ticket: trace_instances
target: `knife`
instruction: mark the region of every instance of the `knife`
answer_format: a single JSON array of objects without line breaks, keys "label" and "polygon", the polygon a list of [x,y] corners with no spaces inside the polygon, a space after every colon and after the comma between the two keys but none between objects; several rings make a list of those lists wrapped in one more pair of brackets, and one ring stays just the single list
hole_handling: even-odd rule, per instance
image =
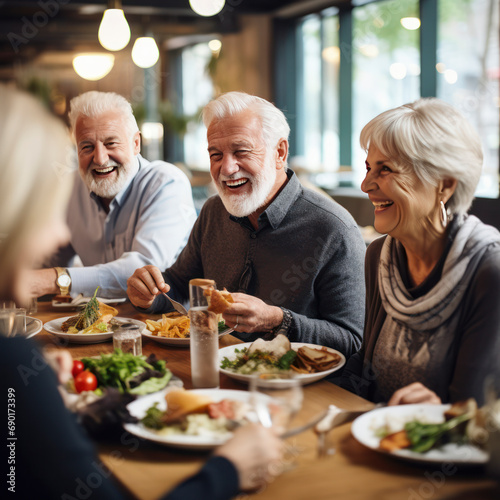
[{"label": "knife", "polygon": [[314,430],[318,436],[318,456],[321,457],[327,455],[326,437],[328,433],[334,428],[348,422],[351,422],[359,416],[380,407],[386,406],[386,404],[382,403],[367,409],[359,410],[353,410],[355,411],[341,409],[334,405],[330,405],[324,418],[318,422],[314,429]]},{"label": "knife", "polygon": [[285,439],[301,433],[307,430],[316,425],[325,418],[328,414],[329,410],[324,410],[326,411],[322,412],[317,416],[307,423],[303,425],[289,430],[280,435],[281,439]]}]

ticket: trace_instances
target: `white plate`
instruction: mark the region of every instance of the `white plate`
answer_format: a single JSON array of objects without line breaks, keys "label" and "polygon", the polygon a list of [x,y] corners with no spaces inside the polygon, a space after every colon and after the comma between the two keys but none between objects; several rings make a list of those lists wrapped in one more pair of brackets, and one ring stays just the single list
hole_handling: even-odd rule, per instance
[{"label": "white plate", "polygon": [[[331,369],[320,372],[309,374],[301,374],[297,373],[296,375],[302,385],[306,385],[317,381],[327,376],[340,369],[346,362],[345,356],[337,350],[331,348],[327,348],[329,352],[338,354],[341,358],[340,363]],[[248,348],[252,343],[242,343],[219,349],[219,357],[218,362],[220,367],[224,356],[233,361],[237,356],[236,349]],[[240,381],[249,383],[252,376],[233,372],[229,370],[220,368],[221,373]],[[319,345],[296,342],[292,342],[291,346],[294,351],[301,347],[306,346],[317,349],[322,348]]]},{"label": "white plate", "polygon": [[[173,346],[190,346],[190,337],[184,338],[172,338],[164,337],[156,335],[153,335],[151,331],[146,328],[142,331],[142,335],[155,341],[161,344],[165,344]],[[219,338],[230,333],[235,330],[228,328],[219,333]]]},{"label": "white plate", "polygon": [[[149,429],[140,423],[126,423],[124,426],[125,430],[138,437],[164,445],[179,448],[198,450],[206,450],[211,449],[223,443],[233,435],[230,431],[225,434],[214,436],[172,435],[160,435]],[[165,393],[170,389],[167,389],[148,395],[142,397],[128,404],[127,408],[132,415],[140,419],[144,417],[147,411],[154,403],[158,403],[158,408],[164,411],[166,408]],[[251,394],[247,391],[230,390],[216,389],[196,389],[189,392],[207,395],[215,402],[227,399],[245,402],[249,402]]]},{"label": "white plate", "polygon": [[435,405],[416,404],[380,408],[362,415],[353,422],[351,432],[357,441],[375,451],[406,460],[423,463],[441,463],[446,462],[466,465],[483,464],[487,462],[489,457],[486,452],[472,445],[460,445],[453,443],[448,443],[440,448],[432,449],[425,453],[418,453],[408,450],[398,450],[394,452],[387,452],[379,448],[380,438],[375,435],[376,429],[381,427],[389,419],[399,420],[414,416],[421,417],[434,422],[439,420],[451,405]]},{"label": "white plate", "polygon": [[[60,302],[54,299],[52,301],[52,306],[57,309],[63,310],[73,310],[82,307],[88,303],[93,297],[83,297],[81,294],[76,297],[70,302]],[[126,302],[127,298],[117,298],[109,299],[97,297],[98,301],[108,305],[117,305]]]},{"label": "white plate", "polygon": [[[108,332],[92,334],[78,334],[66,333],[61,330],[61,325],[72,316],[66,316],[68,317],[59,318],[48,322],[44,324],[44,329],[48,332],[58,337],[74,343],[84,344],[88,344],[104,342],[112,338],[113,332]],[[141,332],[146,328],[145,323],[134,319],[118,317],[113,318],[121,323],[132,323],[138,326]]]}]

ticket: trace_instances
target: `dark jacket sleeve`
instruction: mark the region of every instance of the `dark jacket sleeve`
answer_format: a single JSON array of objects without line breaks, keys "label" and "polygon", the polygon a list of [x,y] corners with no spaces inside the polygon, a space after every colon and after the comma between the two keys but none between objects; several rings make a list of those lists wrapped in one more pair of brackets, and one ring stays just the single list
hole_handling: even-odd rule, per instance
[{"label": "dark jacket sleeve", "polygon": [[376,341],[385,317],[385,311],[382,306],[380,296],[378,284],[378,268],[381,250],[386,237],[382,237],[374,241],[367,249],[365,260],[365,277],[366,293],[365,320],[363,338],[363,342],[360,350],[349,359],[343,371],[340,385],[347,390],[369,400],[375,378],[374,374],[370,368],[371,364],[371,358]]},{"label": "dark jacket sleeve", "polygon": [[0,377],[4,398],[9,394],[12,400],[15,419],[11,444],[15,442],[15,477],[17,498],[58,499],[64,498],[117,499],[123,498],[120,492],[110,478],[112,474],[99,460],[91,443],[87,438],[73,416],[65,407],[57,389],[57,382],[55,374],[45,361],[36,343],[30,340],[16,338],[12,339],[0,337]]},{"label": "dark jacket sleeve", "polygon": [[163,500],[226,500],[234,497],[238,493],[239,487],[238,473],[232,462],[221,456],[215,456],[208,460],[207,462],[198,473],[192,476],[178,486],[171,492],[164,497]]}]

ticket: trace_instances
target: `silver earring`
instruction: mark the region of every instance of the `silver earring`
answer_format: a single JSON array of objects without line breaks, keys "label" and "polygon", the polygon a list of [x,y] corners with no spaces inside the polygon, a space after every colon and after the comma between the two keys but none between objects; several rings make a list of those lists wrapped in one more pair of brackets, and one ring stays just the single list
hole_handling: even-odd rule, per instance
[{"label": "silver earring", "polygon": [[447,211],[445,205],[443,201],[440,201],[440,213],[441,223],[444,229],[445,228],[446,228],[448,224],[448,218]]}]

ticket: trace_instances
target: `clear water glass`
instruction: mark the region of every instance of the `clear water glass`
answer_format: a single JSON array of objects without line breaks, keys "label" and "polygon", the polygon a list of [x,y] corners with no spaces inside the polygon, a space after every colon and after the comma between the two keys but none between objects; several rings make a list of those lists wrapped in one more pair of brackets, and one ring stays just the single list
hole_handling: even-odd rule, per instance
[{"label": "clear water glass", "polygon": [[139,327],[134,324],[123,325],[113,332],[113,349],[120,349],[124,353],[131,353],[137,356],[142,355],[142,336]]},{"label": "clear water glass", "polygon": [[189,285],[190,297],[190,308],[189,312],[190,324],[190,350],[192,383],[194,388],[214,388],[219,387],[220,382],[218,360],[218,349],[219,347],[217,315],[213,312],[207,310],[209,305],[205,294],[216,287],[214,280],[196,279],[190,281]]}]

